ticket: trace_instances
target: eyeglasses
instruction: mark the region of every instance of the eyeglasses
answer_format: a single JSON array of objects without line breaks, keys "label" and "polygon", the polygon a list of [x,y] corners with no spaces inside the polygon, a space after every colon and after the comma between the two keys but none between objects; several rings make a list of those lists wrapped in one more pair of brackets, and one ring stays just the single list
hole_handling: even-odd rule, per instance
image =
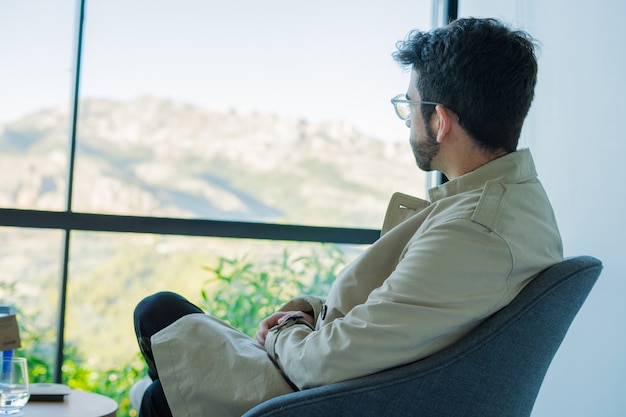
[{"label": "eyeglasses", "polygon": [[411,105],[419,104],[434,105],[439,105],[440,103],[426,101],[414,100],[408,100],[405,95],[400,94],[391,99],[395,111],[399,118],[403,120],[408,120],[411,116]]}]

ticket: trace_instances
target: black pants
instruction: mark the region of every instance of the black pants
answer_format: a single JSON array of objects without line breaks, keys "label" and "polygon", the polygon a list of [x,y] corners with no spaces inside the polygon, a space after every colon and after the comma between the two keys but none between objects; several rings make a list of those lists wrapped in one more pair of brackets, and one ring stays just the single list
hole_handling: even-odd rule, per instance
[{"label": "black pants", "polygon": [[143,299],[136,307],[134,313],[134,326],[140,350],[148,365],[150,377],[153,381],[144,394],[139,413],[139,417],[173,417],[166,399],[158,374],[151,347],[150,339],[153,335],[185,315],[196,313],[204,313],[201,309],[191,303],[180,295],[170,292],[160,292]]}]

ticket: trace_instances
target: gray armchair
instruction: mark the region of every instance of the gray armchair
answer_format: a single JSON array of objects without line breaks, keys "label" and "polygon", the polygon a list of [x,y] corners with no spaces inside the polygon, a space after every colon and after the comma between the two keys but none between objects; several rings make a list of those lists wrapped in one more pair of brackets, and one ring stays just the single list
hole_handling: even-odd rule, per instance
[{"label": "gray armchair", "polygon": [[365,417],[369,416],[466,417],[518,417],[530,415],[545,374],[571,323],[600,274],[603,264],[593,257],[583,256],[568,259],[549,268],[528,284],[512,303],[492,316],[459,342],[423,360],[365,377],[285,395],[269,400],[248,411],[243,417]]}]

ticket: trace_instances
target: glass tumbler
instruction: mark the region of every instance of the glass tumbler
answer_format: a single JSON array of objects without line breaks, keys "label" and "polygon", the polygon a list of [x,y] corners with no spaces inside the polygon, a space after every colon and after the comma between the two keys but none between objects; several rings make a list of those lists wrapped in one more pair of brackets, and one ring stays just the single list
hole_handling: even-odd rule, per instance
[{"label": "glass tumbler", "polygon": [[3,358],[0,379],[0,415],[11,415],[19,413],[29,400],[29,388],[26,358],[12,357],[14,358]]}]

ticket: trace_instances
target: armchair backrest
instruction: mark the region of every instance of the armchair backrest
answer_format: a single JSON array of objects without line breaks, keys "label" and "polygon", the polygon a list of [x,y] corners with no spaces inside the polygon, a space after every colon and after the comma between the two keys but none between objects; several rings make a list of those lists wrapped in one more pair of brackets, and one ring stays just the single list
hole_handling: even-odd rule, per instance
[{"label": "armchair backrest", "polygon": [[546,372],[570,325],[601,272],[602,265],[599,260],[587,255],[568,259],[545,270],[523,289],[513,302],[489,318],[459,342],[429,357],[413,363],[361,378],[293,393],[272,399],[250,410],[243,417],[360,416],[475,417],[495,416],[502,417],[526,417],[530,415]]}]

